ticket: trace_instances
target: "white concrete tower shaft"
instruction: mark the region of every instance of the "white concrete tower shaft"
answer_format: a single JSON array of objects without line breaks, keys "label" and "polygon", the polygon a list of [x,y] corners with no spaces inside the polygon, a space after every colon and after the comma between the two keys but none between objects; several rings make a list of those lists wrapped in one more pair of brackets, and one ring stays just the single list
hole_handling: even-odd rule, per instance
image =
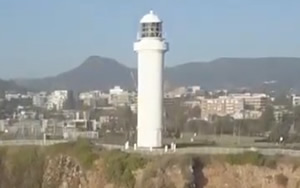
[{"label": "white concrete tower shaft", "polygon": [[151,10],[151,12],[143,17],[140,22],[140,29],[137,42],[134,43],[134,49],[137,53],[138,65],[138,126],[137,143],[138,147],[143,147],[147,148],[152,147],[161,147],[162,145],[163,107],[163,81],[164,59],[165,52],[168,51],[168,43],[164,40],[162,30],[162,21]]}]

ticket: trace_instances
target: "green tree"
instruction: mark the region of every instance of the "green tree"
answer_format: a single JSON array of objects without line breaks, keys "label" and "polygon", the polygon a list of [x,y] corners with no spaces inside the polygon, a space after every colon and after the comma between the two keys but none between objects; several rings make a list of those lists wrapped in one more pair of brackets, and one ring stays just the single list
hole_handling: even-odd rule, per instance
[{"label": "green tree", "polygon": [[215,129],[215,133],[220,135],[225,134],[233,134],[234,128],[234,124],[233,119],[229,116],[226,116],[222,117],[216,117],[215,122],[214,120],[213,125]]},{"label": "green tree", "polygon": [[188,122],[186,126],[186,130],[190,132],[198,132],[202,134],[213,134],[214,132],[213,133],[213,128],[207,121],[201,120],[192,120]]},{"label": "green tree", "polygon": [[201,117],[201,108],[198,106],[196,106],[192,108],[189,113],[189,116],[193,118],[193,117],[197,118]]},{"label": "green tree", "polygon": [[118,116],[118,126],[124,130],[125,134],[125,139],[127,140],[131,140],[132,138],[132,131],[135,131],[136,125],[136,118],[133,117],[135,116],[132,112],[130,107],[129,106],[125,106],[123,107],[118,107],[116,113],[117,118]]},{"label": "green tree", "polygon": [[285,140],[288,136],[290,126],[286,126],[283,124],[278,124],[274,126],[273,126],[271,130],[271,133],[269,137],[270,141],[274,141],[275,142],[279,141],[280,137],[283,137],[284,139]]},{"label": "green tree", "polygon": [[300,106],[296,106],[294,109],[294,115],[293,113],[294,119],[294,123],[293,121],[295,129],[299,134],[300,130]]},{"label": "green tree", "polygon": [[239,120],[242,121],[242,124],[240,128],[241,128],[241,134],[244,135],[252,136],[260,134],[264,132],[265,131],[264,127],[260,124],[259,120],[246,119],[244,120]]},{"label": "green tree", "polygon": [[282,105],[288,107],[290,110],[292,106],[292,101],[290,97],[285,93],[284,92],[280,94],[275,97],[274,104],[277,105]]},{"label": "green tree", "polygon": [[178,101],[173,104],[168,106],[165,108],[166,112],[166,127],[165,127],[168,134],[168,135],[172,135],[176,137],[179,137],[181,133],[184,129],[184,127],[187,121],[188,117],[187,113],[187,109],[182,105],[181,101]]},{"label": "green tree", "polygon": [[274,126],[272,127],[270,136],[270,140],[273,141],[278,141],[280,137],[283,137],[285,141],[288,137],[289,133],[289,131],[293,123],[293,119],[291,114],[283,114],[282,121]]},{"label": "green tree", "polygon": [[273,127],[275,123],[274,110],[272,106],[267,106],[265,110],[263,112],[261,117],[260,118],[260,124],[262,127],[264,131],[269,131]]}]

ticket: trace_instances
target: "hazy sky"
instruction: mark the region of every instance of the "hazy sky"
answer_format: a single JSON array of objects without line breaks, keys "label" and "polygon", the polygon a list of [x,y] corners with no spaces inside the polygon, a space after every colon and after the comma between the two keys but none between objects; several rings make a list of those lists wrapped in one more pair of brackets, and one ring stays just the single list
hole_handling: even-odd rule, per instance
[{"label": "hazy sky", "polygon": [[132,48],[136,36],[139,19],[152,8],[164,21],[164,29],[171,48],[167,55],[166,65],[170,66],[190,61],[206,61],[221,57],[254,57],[277,56],[300,56],[300,0],[294,0],[0,0],[0,78],[31,77],[39,77],[49,75],[54,75],[77,66],[85,60],[89,55],[96,55],[112,57],[129,66],[136,66],[136,58]]}]

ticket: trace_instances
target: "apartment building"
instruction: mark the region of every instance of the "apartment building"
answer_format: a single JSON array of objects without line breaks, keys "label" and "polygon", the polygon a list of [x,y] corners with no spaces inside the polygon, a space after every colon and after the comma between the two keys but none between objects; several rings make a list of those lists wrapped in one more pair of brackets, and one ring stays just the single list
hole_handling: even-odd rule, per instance
[{"label": "apartment building", "polygon": [[109,97],[109,94],[103,92],[99,90],[93,90],[95,91],[84,92],[80,93],[79,96],[79,100],[86,106],[96,107],[99,106],[103,106],[107,105],[107,101]]},{"label": "apartment building", "polygon": [[297,106],[299,106],[300,104],[300,96],[294,95],[292,95],[292,103],[294,107]]},{"label": "apartment building", "polygon": [[110,89],[109,93],[108,104],[115,106],[119,106],[130,105],[137,102],[136,96],[137,97],[135,92],[133,92],[125,91],[118,86],[113,87],[115,88]]},{"label": "apartment building", "polygon": [[46,107],[47,99],[47,92],[42,92],[35,94],[33,97],[33,105],[37,107],[43,108]]},{"label": "apartment building", "polygon": [[222,96],[218,98],[208,99],[202,99],[201,106],[201,118],[207,120],[209,120],[211,116],[215,115],[220,116],[225,116],[227,115],[232,116],[238,112],[239,112],[245,109],[244,108],[245,104],[243,99],[231,97],[229,96]]},{"label": "apartment building", "polygon": [[66,90],[57,90],[53,91],[48,97],[47,102],[47,109],[52,110],[52,109],[61,110],[63,109],[64,102],[68,99],[68,91]]},{"label": "apartment building", "polygon": [[253,93],[255,94],[250,93],[247,93],[243,94],[230,94],[229,97],[232,97],[236,99],[240,99],[244,100],[244,104],[246,109],[251,110],[255,110],[260,111],[264,110],[270,101],[270,97],[267,95],[263,93]]}]

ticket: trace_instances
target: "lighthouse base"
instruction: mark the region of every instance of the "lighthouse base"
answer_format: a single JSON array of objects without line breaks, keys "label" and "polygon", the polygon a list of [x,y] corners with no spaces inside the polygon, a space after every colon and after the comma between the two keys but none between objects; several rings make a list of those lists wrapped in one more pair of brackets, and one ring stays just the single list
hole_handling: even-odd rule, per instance
[{"label": "lighthouse base", "polygon": [[162,137],[161,130],[150,130],[138,129],[137,147],[138,146],[140,148],[161,148],[162,146]]}]

